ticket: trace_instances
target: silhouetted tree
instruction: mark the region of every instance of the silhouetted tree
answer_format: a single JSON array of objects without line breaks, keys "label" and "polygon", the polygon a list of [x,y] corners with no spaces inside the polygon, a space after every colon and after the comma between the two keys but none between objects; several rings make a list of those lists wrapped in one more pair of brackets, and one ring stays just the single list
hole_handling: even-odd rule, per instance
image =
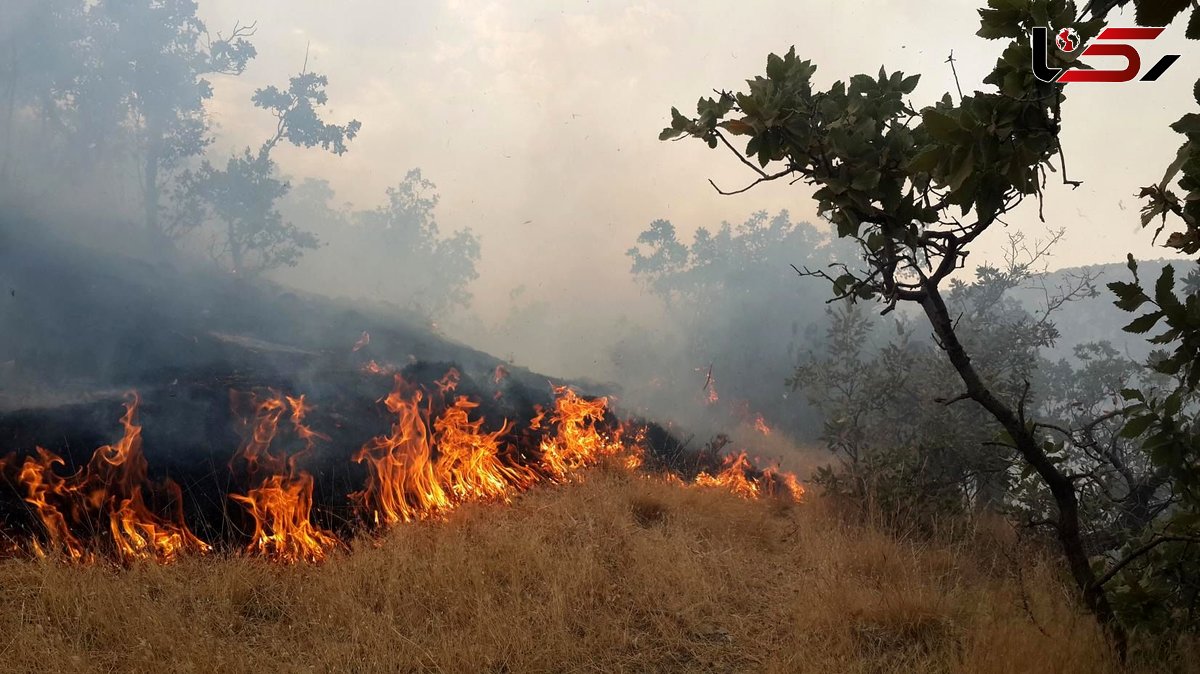
[{"label": "silhouetted tree", "polygon": [[[1076,477],[1053,458],[1044,441],[1045,430],[1027,414],[1025,393],[1009,397],[979,370],[963,342],[943,292],[945,281],[961,266],[973,242],[1028,195],[1039,196],[1046,169],[1061,151],[1058,138],[1062,89],[1033,77],[1030,37],[1033,26],[1071,24],[1078,14],[1073,3],[1063,0],[992,0],[993,8],[982,10],[981,36],[1011,40],[984,83],[995,86],[995,92],[977,91],[956,101],[948,94],[934,105],[917,112],[904,100],[915,88],[919,77],[880,69],[877,77],[861,74],[820,91],[813,88],[813,63],[799,59],[793,51],[768,57],[766,74],[747,81],[747,90],[699,100],[695,119],[672,110],[672,125],[660,134],[663,140],[689,135],[732,153],[757,175],[751,185],[784,178],[815,184],[818,209],[836,226],[838,235],[858,243],[861,268],[844,263],[806,273],[831,282],[835,296],[853,301],[878,299],[889,312],[901,301],[920,305],[964,388],[956,400],[970,400],[984,408],[1005,431],[1005,440],[1045,485],[1056,505],[1054,527],[1063,554],[1084,602],[1124,652],[1126,637],[1083,544]],[[1084,40],[1096,36],[1103,23],[1092,21],[1075,26]],[[1073,67],[1075,55],[1051,52],[1062,67]],[[744,153],[731,143],[731,136],[747,137]]]},{"label": "silhouetted tree", "polygon": [[387,189],[385,204],[371,209],[355,210],[349,205],[333,207],[334,192],[325,181],[305,181],[284,201],[284,212],[301,225],[319,232],[326,245],[307,255],[303,264],[287,276],[290,282],[313,288],[335,289],[368,295],[428,318],[469,304],[468,284],[479,276],[475,268],[481,253],[480,238],[469,229],[443,233],[435,213],[440,199],[435,185],[417,169],[411,169],[398,184]]},{"label": "silhouetted tree", "polygon": [[184,219],[193,219],[202,214],[210,216],[219,222],[220,231],[213,246],[214,257],[226,261],[236,274],[253,274],[281,266],[294,266],[304,251],[317,248],[317,237],[284,220],[276,204],[290,189],[289,183],[279,177],[270,153],[282,141],[304,148],[319,147],[340,156],[348,150],[347,143],[357,135],[362,124],[355,119],[341,126],[324,122],[317,111],[327,103],[327,77],[304,71],[291,78],[287,90],[271,86],[256,91],[251,99],[255,106],[270,111],[277,120],[275,132],[255,151],[248,147],[228,160],[224,168],[218,168],[206,160],[198,170],[184,172],[179,198]]},{"label": "silhouetted tree", "polygon": [[644,381],[657,377],[679,388],[699,389],[710,373],[715,380],[707,392],[717,391],[717,402],[736,416],[763,415],[770,424],[798,434],[810,426],[794,400],[788,400],[785,382],[794,365],[811,323],[821,320],[823,307],[819,298],[800,293],[787,281],[794,275],[791,264],[825,264],[835,255],[827,236],[808,223],[793,221],[786,210],[771,217],[762,210],[736,226],[725,222],[715,232],[701,226],[687,243],[680,241],[673,223],[657,219],[638,235],[637,245],[627,250],[633,277],[663,303],[664,315],[683,338],[683,349],[663,348],[652,339],[620,344],[614,356],[633,375]]}]

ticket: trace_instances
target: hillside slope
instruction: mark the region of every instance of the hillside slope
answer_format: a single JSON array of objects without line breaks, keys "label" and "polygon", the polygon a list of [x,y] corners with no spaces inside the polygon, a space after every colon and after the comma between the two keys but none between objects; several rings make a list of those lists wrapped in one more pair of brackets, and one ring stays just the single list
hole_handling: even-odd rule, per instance
[{"label": "hillside slope", "polygon": [[[1013,290],[1012,295],[1031,311],[1036,313],[1046,310],[1046,291],[1052,296],[1061,288],[1070,287],[1073,280],[1084,275],[1092,276],[1099,296],[1066,303],[1053,313],[1052,318],[1061,335],[1054,347],[1047,350],[1045,356],[1054,359],[1071,357],[1075,346],[1088,342],[1106,340],[1124,354],[1140,362],[1148,355],[1151,349],[1144,336],[1124,332],[1122,328],[1135,316],[1114,307],[1115,296],[1107,288],[1108,283],[1116,281],[1132,281],[1132,275],[1124,262],[1058,269],[1047,274],[1045,278],[1031,280],[1027,286]],[[1138,261],[1139,276],[1145,284],[1153,284],[1166,264],[1173,264],[1178,278],[1185,276],[1195,266],[1192,260],[1161,260]]]},{"label": "hillside slope", "polygon": [[170,566],[140,565],[128,570],[28,561],[0,561],[0,652],[6,671],[249,672],[273,671],[608,672],[772,671],[777,672],[1116,672],[1089,617],[1071,608],[1055,577],[1056,565],[1018,549],[1010,532],[999,526],[958,535],[954,544],[910,543],[840,519],[818,500],[797,506],[772,500],[746,501],[720,489],[688,487],[618,470],[595,469],[572,484],[534,489],[510,506],[472,506],[451,514],[448,520],[404,526],[317,566],[282,567],[239,557],[189,558]]}]

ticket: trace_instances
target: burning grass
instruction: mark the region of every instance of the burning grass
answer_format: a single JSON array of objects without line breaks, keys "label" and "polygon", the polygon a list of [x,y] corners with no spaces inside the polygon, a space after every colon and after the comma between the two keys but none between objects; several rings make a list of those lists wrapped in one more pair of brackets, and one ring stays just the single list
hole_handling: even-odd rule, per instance
[{"label": "burning grass", "polygon": [[[1089,618],[1072,607],[1053,572],[1056,565],[1030,554],[1011,560],[1012,537],[1001,527],[961,534],[952,543],[934,544],[900,540],[868,527],[847,523],[818,499],[797,505],[782,499],[746,500],[724,490],[671,483],[634,473],[612,461],[580,472],[572,484],[536,487],[503,509],[472,501],[447,514],[444,521],[417,521],[332,552],[326,564],[281,566],[231,552],[181,557],[176,564],[68,566],[34,558],[0,562],[0,657],[6,671],[494,671],[534,671],[1117,672]],[[1027,566],[1019,583],[1011,567],[1018,561]],[[1028,596],[1021,588],[1043,588]]]},{"label": "burning grass", "polygon": [[[394,419],[389,432],[369,438],[348,459],[365,467],[365,484],[345,496],[353,505],[353,519],[342,533],[380,530],[417,521],[440,518],[467,503],[501,503],[539,483],[562,483],[589,466],[606,461],[632,472],[644,467],[646,427],[628,426],[611,415],[606,398],[585,398],[566,386],[555,386],[552,410],[537,407],[520,434],[506,418],[487,431],[478,400],[457,393],[462,376],[454,367],[426,387],[395,373],[393,390],[381,402]],[[132,393],[121,421],[123,436],[116,443],[98,448],[85,467],[71,473],[61,457],[39,446],[20,461],[14,453],[0,459],[0,472],[19,493],[33,526],[22,533],[5,533],[6,551],[90,563],[106,556],[124,563],[147,559],[169,564],[185,554],[206,554],[214,547],[187,528],[181,488],[171,478],[152,484],[148,479],[148,462],[142,451],[142,428],[136,421],[139,399]],[[242,441],[227,465],[232,491],[226,495],[242,510],[251,530],[243,552],[283,563],[322,562],[332,550],[347,543],[347,538],[315,524],[314,476],[302,467],[318,443],[332,440],[309,425],[313,409],[304,396],[268,389],[264,392],[230,391],[231,406]],[[745,452],[726,458],[719,468],[695,475],[695,485],[724,488],[750,500],[775,495],[799,502],[804,492],[794,475],[769,468],[761,471]],[[142,494],[158,495],[149,504]]]}]

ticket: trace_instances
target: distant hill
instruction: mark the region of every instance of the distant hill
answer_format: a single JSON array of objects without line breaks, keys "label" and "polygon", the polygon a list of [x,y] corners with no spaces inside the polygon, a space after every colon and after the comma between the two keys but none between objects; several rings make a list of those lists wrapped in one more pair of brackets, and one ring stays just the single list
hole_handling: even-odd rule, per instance
[{"label": "distant hill", "polygon": [[[1107,340],[1134,359],[1141,361],[1149,354],[1151,347],[1142,336],[1124,332],[1122,329],[1134,316],[1115,307],[1113,293],[1106,287],[1109,282],[1132,280],[1125,262],[1066,268],[1051,272],[1031,285],[1043,285],[1053,294],[1056,288],[1070,285],[1072,279],[1085,274],[1096,276],[1095,285],[1100,295],[1068,303],[1056,310],[1052,319],[1061,334],[1059,342],[1045,354],[1050,358],[1071,357],[1075,346],[1086,342]],[[1138,262],[1139,274],[1144,283],[1153,283],[1165,265],[1174,264],[1178,276],[1182,276],[1195,263],[1187,259],[1161,259]],[[1045,293],[1038,287],[1024,287],[1013,291],[1012,295],[1032,311],[1043,311],[1046,305]]]}]

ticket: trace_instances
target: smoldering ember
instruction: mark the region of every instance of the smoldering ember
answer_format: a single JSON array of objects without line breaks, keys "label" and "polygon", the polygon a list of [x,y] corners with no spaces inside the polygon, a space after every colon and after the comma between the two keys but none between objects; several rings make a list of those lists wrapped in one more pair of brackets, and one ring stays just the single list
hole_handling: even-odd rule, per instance
[{"label": "smoldering ember", "polygon": [[886,2],[766,2],[736,13],[717,3],[401,3],[233,2],[229,0],[8,0],[0,5],[0,672],[325,671],[1192,672],[1200,660],[1200,427],[1200,80],[1195,82],[1200,6],[1158,0],[936,0],[917,9]]}]

